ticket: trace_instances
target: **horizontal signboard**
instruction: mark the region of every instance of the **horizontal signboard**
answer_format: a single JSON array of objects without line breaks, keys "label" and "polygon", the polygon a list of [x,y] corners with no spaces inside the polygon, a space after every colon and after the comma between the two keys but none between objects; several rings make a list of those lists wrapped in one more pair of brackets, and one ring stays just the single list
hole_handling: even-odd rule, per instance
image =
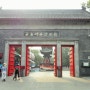
[{"label": "horizontal signboard", "polygon": [[24,36],[29,37],[52,37],[50,38],[55,37],[53,38],[57,37],[60,37],[59,31],[25,31],[24,34]]}]

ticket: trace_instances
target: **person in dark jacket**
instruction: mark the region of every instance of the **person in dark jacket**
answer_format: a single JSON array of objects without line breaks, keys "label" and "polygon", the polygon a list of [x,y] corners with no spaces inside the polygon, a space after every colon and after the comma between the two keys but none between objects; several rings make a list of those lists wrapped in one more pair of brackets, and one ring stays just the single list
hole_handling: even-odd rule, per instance
[{"label": "person in dark jacket", "polygon": [[2,73],[1,71],[2,67],[3,66],[1,62],[0,63],[0,78]]},{"label": "person in dark jacket", "polygon": [[17,80],[17,78],[20,79],[20,65],[18,63],[15,67],[14,75],[13,80]]}]

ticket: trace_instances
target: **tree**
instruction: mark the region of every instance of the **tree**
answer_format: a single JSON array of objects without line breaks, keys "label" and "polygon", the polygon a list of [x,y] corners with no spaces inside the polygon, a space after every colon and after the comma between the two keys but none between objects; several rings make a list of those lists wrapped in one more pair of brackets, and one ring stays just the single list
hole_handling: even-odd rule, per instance
[{"label": "tree", "polygon": [[87,3],[87,8],[90,8],[90,0],[88,0]]},{"label": "tree", "polygon": [[40,56],[40,54],[39,50],[31,50],[31,51],[35,56],[35,61],[34,59],[36,66],[40,65],[40,63],[42,63],[43,58],[44,57]]},{"label": "tree", "polygon": [[85,8],[89,9],[90,12],[90,0],[89,0],[85,3],[84,1],[82,4],[82,9],[87,9]]},{"label": "tree", "polygon": [[65,66],[69,66],[69,54],[68,56],[69,48],[67,46],[66,48],[62,48],[62,65]]}]

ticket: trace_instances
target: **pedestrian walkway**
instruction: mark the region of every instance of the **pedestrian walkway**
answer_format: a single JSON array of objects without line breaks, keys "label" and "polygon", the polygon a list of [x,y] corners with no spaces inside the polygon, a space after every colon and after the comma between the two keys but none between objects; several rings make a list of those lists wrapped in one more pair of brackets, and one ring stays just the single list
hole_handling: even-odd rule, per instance
[{"label": "pedestrian walkway", "polygon": [[21,80],[13,81],[13,77],[11,76],[12,77],[7,77],[6,82],[4,82],[0,81],[0,90],[90,90],[90,77],[84,77],[80,78],[72,77],[64,77],[62,78],[58,77],[54,77],[53,72],[31,72],[29,76],[25,77],[21,77]]}]

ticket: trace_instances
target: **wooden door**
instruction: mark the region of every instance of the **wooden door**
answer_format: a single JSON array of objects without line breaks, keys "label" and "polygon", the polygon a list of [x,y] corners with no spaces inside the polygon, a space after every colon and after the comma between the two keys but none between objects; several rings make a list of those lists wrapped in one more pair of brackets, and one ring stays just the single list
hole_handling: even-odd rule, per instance
[{"label": "wooden door", "polygon": [[13,75],[14,71],[14,65],[15,53],[15,47],[13,46],[9,46],[9,54],[8,67],[8,76],[9,76]]}]

